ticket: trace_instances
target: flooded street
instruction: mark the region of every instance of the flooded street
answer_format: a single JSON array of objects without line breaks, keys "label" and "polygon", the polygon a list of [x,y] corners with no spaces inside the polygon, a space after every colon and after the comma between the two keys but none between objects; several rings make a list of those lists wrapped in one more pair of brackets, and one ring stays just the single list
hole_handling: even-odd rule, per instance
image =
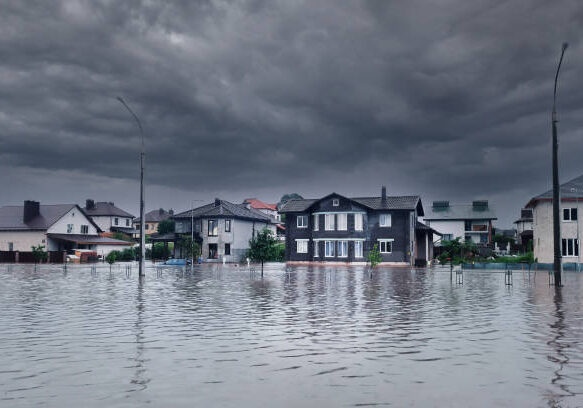
[{"label": "flooded street", "polygon": [[296,267],[287,272],[282,265],[267,265],[264,278],[236,266],[196,266],[194,270],[148,268],[146,279],[138,279],[136,266],[129,272],[115,264],[112,272],[103,264],[95,272],[88,266],[69,267],[0,265],[0,407],[48,406],[119,407],[237,407],[442,406],[569,407],[583,406],[583,274],[565,272],[562,290],[549,287],[547,273],[513,272],[513,286],[505,286],[503,272],[465,271],[462,286],[450,278],[449,269],[378,269],[371,277],[360,267]]}]

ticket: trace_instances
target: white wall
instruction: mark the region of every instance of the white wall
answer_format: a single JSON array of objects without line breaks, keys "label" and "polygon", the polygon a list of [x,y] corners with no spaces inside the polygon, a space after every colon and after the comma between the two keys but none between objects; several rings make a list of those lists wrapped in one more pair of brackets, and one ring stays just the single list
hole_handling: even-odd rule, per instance
[{"label": "white wall", "polygon": [[88,225],[88,235],[96,235],[97,231],[96,229],[85,215],[75,207],[74,207],[60,219],[48,229],[47,233],[52,233],[67,234],[67,224],[73,224],[73,229],[72,234],[81,234],[81,225]]},{"label": "white wall", "polygon": [[13,242],[13,251],[31,251],[32,246],[44,245],[46,250],[51,250],[47,247],[45,231],[2,231],[0,234],[0,251],[9,251],[8,243]]},{"label": "white wall", "polygon": [[[115,227],[132,228],[133,226],[133,219],[129,217],[102,216],[92,216],[93,221],[105,232],[110,232],[111,227]],[[114,218],[118,218],[118,225],[114,225]],[[126,220],[129,220],[129,225],[126,225]]]},{"label": "white wall", "polygon": [[[552,263],[554,259],[553,238],[552,202],[545,201],[537,203],[533,210],[533,237],[534,255],[541,263]],[[560,220],[561,238],[577,238],[577,221],[563,221],[563,208],[578,208],[578,215],[580,216],[583,209],[583,203],[569,202],[561,202],[560,215]],[[579,230],[580,242],[583,238],[583,220],[579,221]],[[578,257],[563,257],[563,262],[576,262]],[[579,259],[583,260],[583,256]]]},{"label": "white wall", "polygon": [[459,237],[463,240],[465,236],[464,225],[464,220],[428,220],[424,222],[432,228],[439,232],[443,234],[452,234],[454,239]]}]

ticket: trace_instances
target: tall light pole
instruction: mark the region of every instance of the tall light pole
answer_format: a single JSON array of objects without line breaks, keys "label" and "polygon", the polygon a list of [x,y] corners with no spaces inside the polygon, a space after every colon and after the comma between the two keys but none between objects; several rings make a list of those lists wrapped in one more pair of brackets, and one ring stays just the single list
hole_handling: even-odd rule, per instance
[{"label": "tall light pole", "polygon": [[145,267],[144,263],[145,257],[145,228],[144,207],[145,203],[143,178],[144,174],[144,165],[145,153],[143,129],[140,121],[138,117],[127,104],[119,95],[116,99],[128,110],[135,120],[140,131],[141,139],[140,168],[140,244],[139,274],[139,277],[145,276]]},{"label": "tall light pole", "polygon": [[554,84],[552,120],[552,157],[553,179],[553,218],[554,264],[554,278],[555,286],[561,286],[561,246],[560,223],[560,219],[559,215],[560,209],[559,184],[558,163],[557,121],[556,102],[557,87],[558,77],[565,51],[568,45],[567,43],[563,43],[560,59],[557,68]]}]

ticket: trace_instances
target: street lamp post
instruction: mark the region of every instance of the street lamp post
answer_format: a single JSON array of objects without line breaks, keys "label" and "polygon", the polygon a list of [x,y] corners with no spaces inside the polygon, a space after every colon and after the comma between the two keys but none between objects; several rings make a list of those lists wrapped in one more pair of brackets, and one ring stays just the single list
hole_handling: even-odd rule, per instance
[{"label": "street lamp post", "polygon": [[554,254],[554,278],[555,286],[561,286],[561,258],[560,223],[559,210],[560,206],[559,187],[558,162],[557,120],[556,103],[556,98],[558,77],[565,51],[568,45],[567,43],[563,43],[560,59],[557,68],[554,84],[552,120],[552,157],[553,179],[553,220]]},{"label": "street lamp post", "polygon": [[145,219],[144,215],[145,199],[143,178],[144,176],[144,167],[145,153],[143,129],[140,121],[138,117],[121,97],[115,98],[128,110],[135,120],[140,131],[141,139],[140,168],[140,244],[139,274],[139,277],[145,276],[145,267],[144,263],[145,257]]}]

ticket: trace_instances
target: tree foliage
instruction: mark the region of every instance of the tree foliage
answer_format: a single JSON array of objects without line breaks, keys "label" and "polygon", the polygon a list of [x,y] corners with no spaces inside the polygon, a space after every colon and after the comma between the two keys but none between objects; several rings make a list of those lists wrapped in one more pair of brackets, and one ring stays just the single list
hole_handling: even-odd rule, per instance
[{"label": "tree foliage", "polygon": [[172,233],[175,232],[175,221],[169,218],[159,222],[157,229],[157,232],[160,234]]},{"label": "tree foliage", "polygon": [[117,258],[119,251],[111,251],[110,254],[109,252],[105,258],[105,261],[110,265],[114,264],[117,260],[119,258]]},{"label": "tree foliage", "polygon": [[261,262],[261,273],[263,277],[263,270],[264,262],[275,260],[278,254],[278,242],[269,229],[264,229],[253,236],[249,242],[249,246],[248,257],[254,262]]},{"label": "tree foliage", "polygon": [[382,256],[378,248],[378,244],[374,244],[373,248],[369,251],[367,258],[371,265],[371,268],[375,268],[376,266],[382,262]]},{"label": "tree foliage", "polygon": [[458,264],[464,262],[470,258],[474,258],[478,252],[476,244],[471,241],[462,241],[459,237],[452,240],[441,242],[444,249],[442,253],[439,257],[440,262],[443,263],[450,261],[454,264]]},{"label": "tree foliage", "polygon": [[35,260],[36,263],[43,262],[41,261],[46,261],[48,258],[48,254],[45,250],[45,246],[43,245],[39,245],[37,246],[33,246],[31,247],[33,256]]},{"label": "tree foliage", "polygon": [[183,253],[187,254],[193,260],[197,259],[201,253],[201,247],[199,243],[195,241],[193,241],[191,237],[186,236],[182,236],[178,243],[179,247],[183,250]]}]

